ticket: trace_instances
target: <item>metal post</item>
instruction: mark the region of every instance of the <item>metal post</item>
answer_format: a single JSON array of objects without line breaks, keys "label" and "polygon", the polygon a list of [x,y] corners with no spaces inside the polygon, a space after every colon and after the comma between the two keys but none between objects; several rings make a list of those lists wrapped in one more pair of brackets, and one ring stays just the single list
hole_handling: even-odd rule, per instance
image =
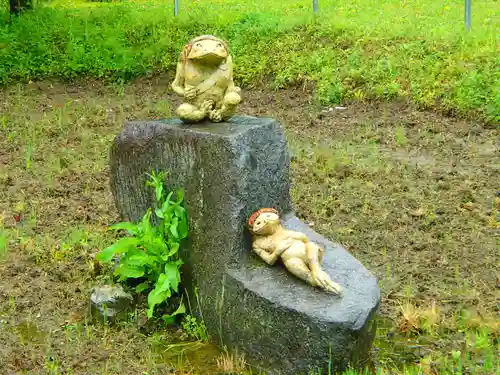
[{"label": "metal post", "polygon": [[466,29],[469,30],[471,29],[471,0],[465,0],[465,19]]},{"label": "metal post", "polygon": [[178,16],[179,12],[179,0],[174,0],[174,16]]},{"label": "metal post", "polygon": [[313,0],[313,9],[314,13],[318,13],[319,6],[318,4],[319,0]]}]

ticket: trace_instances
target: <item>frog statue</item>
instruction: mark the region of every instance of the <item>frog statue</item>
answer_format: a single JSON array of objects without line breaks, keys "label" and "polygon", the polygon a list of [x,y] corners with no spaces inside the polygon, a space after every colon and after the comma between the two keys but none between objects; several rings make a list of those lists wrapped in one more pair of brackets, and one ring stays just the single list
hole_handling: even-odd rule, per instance
[{"label": "frog statue", "polygon": [[207,118],[214,122],[226,121],[234,114],[236,107],[241,101],[241,89],[234,84],[233,77],[233,65],[228,46],[226,42],[212,35],[203,35],[193,39],[184,47],[178,62],[175,78],[171,85],[173,90],[186,100],[176,110],[177,115],[186,123],[193,123],[201,121]]},{"label": "frog statue", "polygon": [[280,216],[277,210],[270,208],[263,208],[252,214],[248,222],[249,229],[252,235],[252,249],[257,254],[269,265],[273,265],[280,257],[289,272],[313,286],[316,286],[334,294],[341,295],[343,290],[338,284],[332,281],[328,275],[322,269],[320,265],[324,254],[324,250],[314,243],[310,241],[306,235],[302,233],[286,229],[281,225]]}]

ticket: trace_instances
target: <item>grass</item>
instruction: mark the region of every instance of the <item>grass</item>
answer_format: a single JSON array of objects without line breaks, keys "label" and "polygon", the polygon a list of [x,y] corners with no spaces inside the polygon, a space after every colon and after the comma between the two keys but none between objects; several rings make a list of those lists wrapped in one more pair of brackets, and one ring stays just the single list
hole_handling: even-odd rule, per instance
[{"label": "grass", "polygon": [[[377,276],[383,293],[374,357],[377,374],[497,374],[500,370],[498,359],[498,230],[500,226],[500,188],[498,177],[499,62],[496,52],[499,6],[495,1],[473,2],[473,31],[463,32],[462,1],[348,2],[320,1],[320,16],[313,20],[309,1],[248,3],[227,0],[209,2],[181,1],[181,18],[172,18],[172,1],[142,1],[107,3],[54,1],[9,23],[0,23],[0,145],[0,359],[4,370],[16,373],[131,375],[167,373],[172,369],[188,374],[216,374],[223,371],[240,371],[245,359],[209,345],[204,327],[190,318],[180,327],[159,331],[140,308],[122,326],[102,328],[87,321],[87,298],[92,285],[104,281],[94,260],[95,254],[116,240],[106,229],[117,220],[108,186],[108,147],[125,120],[166,118],[180,101],[168,89],[172,70],[181,46],[195,34],[210,32],[227,38],[234,50],[237,82],[245,87],[241,113],[275,117],[284,124],[291,149],[297,156],[292,164],[294,204],[298,215],[320,233],[344,245]],[[423,111],[430,108],[464,116],[470,120]],[[346,109],[335,109],[335,103],[344,103]]]},{"label": "grass", "polygon": [[192,0],[182,1],[180,17],[174,18],[171,1],[127,1],[108,3],[78,1],[52,1],[10,23],[0,24],[0,83],[11,83],[20,79],[27,81],[47,77],[73,78],[82,75],[123,81],[133,77],[173,70],[182,45],[195,35],[203,33],[214,33],[230,41],[237,66],[235,74],[238,83],[247,88],[264,81],[280,87],[289,87],[312,82],[316,87],[316,98],[322,102],[334,104],[351,100],[391,100],[395,98],[407,98],[423,108],[432,108],[456,114],[494,122],[500,119],[500,81],[498,49],[499,4],[495,1],[475,2],[473,8],[473,30],[468,34],[463,29],[463,1],[456,0],[444,2],[387,0],[381,3],[359,0],[346,3],[329,0],[322,1],[320,14],[313,18],[310,1],[243,2],[234,0],[204,2]]},{"label": "grass", "polygon": [[[460,366],[475,374],[495,374],[499,367],[493,355],[498,348],[498,324],[496,318],[497,243],[494,236],[499,227],[498,181],[494,178],[498,164],[496,130],[483,124],[451,119],[394,104],[370,106],[363,104],[349,106],[346,110],[327,111],[317,106],[303,90],[254,90],[246,90],[247,101],[240,110],[251,115],[265,114],[277,118],[285,125],[290,144],[297,157],[292,166],[294,182],[293,199],[299,216],[319,232],[343,244],[379,278],[383,300],[374,356],[379,374],[433,374],[459,374]],[[108,146],[126,119],[154,119],[164,116],[165,100],[173,108],[179,99],[164,90],[170,78],[160,77],[140,80],[125,86],[107,86],[94,81],[64,85],[49,81],[9,87],[1,92],[2,134],[0,148],[0,205],[3,244],[8,243],[1,265],[0,334],[4,339],[0,345],[0,359],[12,371],[23,369],[35,374],[50,368],[53,374],[115,374],[160,373],[171,367],[193,374],[214,374],[240,360],[232,354],[221,352],[207,344],[203,327],[186,320],[186,333],[179,329],[159,330],[145,318],[144,310],[138,310],[125,325],[103,329],[86,321],[86,306],[89,289],[102,278],[94,270],[93,255],[114,241],[106,227],[117,219],[108,188]]]}]

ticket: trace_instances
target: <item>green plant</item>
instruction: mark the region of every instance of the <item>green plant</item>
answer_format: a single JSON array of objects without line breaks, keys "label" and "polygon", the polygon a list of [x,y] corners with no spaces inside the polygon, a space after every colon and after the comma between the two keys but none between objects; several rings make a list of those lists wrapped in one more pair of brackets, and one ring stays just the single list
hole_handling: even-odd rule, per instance
[{"label": "green plant", "polygon": [[[135,287],[135,291],[139,293],[149,290],[147,318],[152,318],[156,306],[167,301],[174,293],[178,293],[180,281],[180,267],[183,263],[179,256],[179,248],[182,240],[188,237],[188,225],[186,212],[182,205],[184,195],[183,190],[176,191],[176,200],[172,200],[173,192],[166,194],[163,180],[167,174],[152,172],[146,185],[154,188],[156,204],[154,211],[157,221],[157,225],[152,225],[152,208],[148,209],[139,223],[123,222],[111,226],[110,230],[126,230],[130,236],[121,238],[115,243],[101,251],[97,256],[98,261],[106,263],[119,256],[119,263],[114,272],[121,282],[127,279],[139,279],[143,281]],[[176,312],[161,317],[168,323],[176,315],[186,312],[182,300]]]},{"label": "green plant", "polygon": [[[188,291],[186,289],[185,294],[187,298],[189,313],[185,315],[183,320],[181,324],[183,331],[191,338],[197,340],[206,342],[209,341],[209,335],[205,325],[203,314],[200,308],[199,313],[201,318],[198,319],[194,316],[190,300]],[[200,305],[198,291],[197,287],[194,291],[198,307],[199,309]]]},{"label": "green plant", "polygon": [[7,231],[3,230],[0,226],[0,260],[1,260],[6,256],[8,248],[9,237],[8,236]]},{"label": "green plant", "polygon": [[196,340],[207,341],[208,339],[208,334],[205,325],[203,321],[199,321],[196,317],[189,314],[185,315],[181,324],[183,331],[191,338]]},{"label": "green plant", "polygon": [[405,130],[404,126],[400,125],[398,125],[394,130],[394,138],[395,142],[398,147],[403,147],[407,145],[408,141]]}]

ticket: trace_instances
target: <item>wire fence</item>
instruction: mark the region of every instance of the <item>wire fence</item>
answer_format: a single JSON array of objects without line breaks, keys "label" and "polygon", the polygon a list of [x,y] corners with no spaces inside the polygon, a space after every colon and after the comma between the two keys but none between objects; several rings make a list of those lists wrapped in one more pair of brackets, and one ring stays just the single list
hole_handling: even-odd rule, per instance
[{"label": "wire fence", "polygon": [[[473,0],[465,0],[464,14],[465,22],[465,26],[467,30],[471,30],[471,1]],[[178,17],[180,9],[180,3],[179,5],[180,0],[174,0],[174,15]],[[313,11],[315,14],[319,13],[319,0],[312,0],[312,5]]]}]

